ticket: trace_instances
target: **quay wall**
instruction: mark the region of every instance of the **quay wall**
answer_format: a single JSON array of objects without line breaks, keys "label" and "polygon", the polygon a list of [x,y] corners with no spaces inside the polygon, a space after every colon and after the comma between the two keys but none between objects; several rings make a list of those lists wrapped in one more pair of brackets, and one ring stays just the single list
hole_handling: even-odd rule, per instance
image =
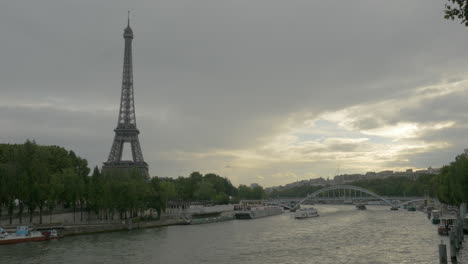
[{"label": "quay wall", "polygon": [[135,222],[135,223],[130,220],[124,221],[118,224],[110,224],[86,225],[88,224],[79,225],[63,226],[63,230],[59,230],[60,235],[67,236],[76,235],[97,233],[104,232],[108,232],[128,230],[160,227],[174,225],[182,224],[185,222],[180,219],[169,219],[167,220],[159,220],[153,221]]}]

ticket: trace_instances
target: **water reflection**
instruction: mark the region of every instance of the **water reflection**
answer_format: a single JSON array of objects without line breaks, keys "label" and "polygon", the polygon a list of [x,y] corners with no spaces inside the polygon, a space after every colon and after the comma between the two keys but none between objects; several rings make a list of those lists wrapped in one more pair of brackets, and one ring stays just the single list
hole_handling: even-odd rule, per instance
[{"label": "water reflection", "polygon": [[174,226],[162,228],[69,237],[59,241],[20,244],[1,247],[0,254],[6,263],[182,263],[328,263],[438,263],[437,246],[440,239],[434,227],[421,212],[390,211],[388,207],[371,206],[365,211],[358,211],[352,206],[317,205],[320,217],[300,220],[294,219],[291,213],[253,220],[237,220],[203,225],[187,226]]}]

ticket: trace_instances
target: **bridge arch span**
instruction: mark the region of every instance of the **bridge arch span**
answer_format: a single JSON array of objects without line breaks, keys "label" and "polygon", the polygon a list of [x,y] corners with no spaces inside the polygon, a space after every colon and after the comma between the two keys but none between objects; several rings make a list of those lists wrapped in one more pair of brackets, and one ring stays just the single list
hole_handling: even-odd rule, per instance
[{"label": "bridge arch span", "polygon": [[395,206],[390,201],[379,195],[369,190],[360,187],[349,185],[335,185],[327,187],[326,187],[309,194],[305,198],[295,205],[295,209],[296,208],[301,204],[307,200],[311,198],[315,198],[318,195],[322,193],[334,190],[352,190],[362,192],[381,200],[391,206]]}]

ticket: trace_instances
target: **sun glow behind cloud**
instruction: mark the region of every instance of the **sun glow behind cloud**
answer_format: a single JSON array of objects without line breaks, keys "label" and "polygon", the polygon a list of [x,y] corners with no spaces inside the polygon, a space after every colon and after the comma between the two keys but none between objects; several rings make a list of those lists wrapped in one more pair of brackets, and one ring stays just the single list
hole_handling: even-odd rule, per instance
[{"label": "sun glow behind cloud", "polygon": [[452,121],[442,122],[424,125],[416,123],[398,123],[392,126],[386,126],[374,129],[366,130],[362,130],[361,133],[368,135],[378,136],[381,137],[390,138],[396,141],[407,138],[416,138],[420,134],[426,132],[430,130],[438,130],[451,127],[456,123]]},{"label": "sun glow behind cloud", "polygon": [[[427,100],[466,91],[467,81],[420,88],[400,97],[366,104],[357,105],[331,112],[326,112],[316,115],[304,112],[291,114],[288,120],[281,124],[285,129],[270,139],[267,143],[250,149],[216,150],[202,154],[194,154],[186,153],[186,158],[195,157],[206,159],[217,157],[229,164],[220,169],[224,174],[237,181],[236,175],[251,171],[251,181],[275,183],[283,183],[306,178],[324,176],[323,167],[338,166],[342,168],[342,172],[350,173],[383,170],[388,169],[403,170],[414,166],[411,162],[413,156],[423,153],[433,152],[450,147],[451,143],[443,140],[435,141],[428,141],[424,139],[425,135],[457,126],[457,122],[452,120],[419,122],[406,120],[403,116],[400,121],[398,117],[402,111],[419,108]],[[297,170],[302,166],[304,170]]]}]

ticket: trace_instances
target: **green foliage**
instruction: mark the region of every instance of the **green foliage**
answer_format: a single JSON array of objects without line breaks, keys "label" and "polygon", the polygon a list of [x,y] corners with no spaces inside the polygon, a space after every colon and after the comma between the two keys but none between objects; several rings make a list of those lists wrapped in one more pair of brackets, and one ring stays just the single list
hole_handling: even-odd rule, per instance
[{"label": "green foliage", "polygon": [[436,175],[423,175],[414,180],[407,177],[390,177],[383,179],[362,180],[353,183],[353,185],[367,189],[372,191],[380,195],[385,196],[421,196],[434,194],[432,180]]},{"label": "green foliage", "polygon": [[264,199],[266,195],[265,194],[263,187],[262,187],[258,185],[254,187],[249,187],[245,185],[240,185],[238,189],[238,197],[239,199],[256,200]]},{"label": "green foliage", "polygon": [[454,162],[451,162],[450,165],[443,167],[439,176],[434,179],[435,191],[439,200],[445,203],[454,205],[458,205],[463,202],[468,203],[468,149],[462,154],[457,156]]},{"label": "green foliage", "polygon": [[[423,196],[427,195],[438,198],[443,203],[454,205],[458,205],[461,203],[468,203],[468,149],[462,154],[457,156],[455,160],[448,165],[443,167],[439,175],[422,175],[415,179],[404,177],[390,177],[383,179],[373,179],[356,181],[350,184],[370,190],[382,196]],[[304,197],[308,194],[324,187],[325,186],[300,186],[284,190],[273,190],[268,196],[272,198],[285,197]],[[246,190],[247,186],[239,186],[239,192],[243,197]]]},{"label": "green foliage", "polygon": [[154,209],[160,214],[166,210],[167,203],[171,200],[194,201],[206,201],[223,204],[230,203],[233,199],[261,199],[265,196],[263,188],[259,185],[252,188],[244,186],[242,193],[227,179],[213,173],[203,174],[196,172],[191,173],[189,177],[180,177],[176,179],[154,177],[150,179],[137,170],[106,170],[102,173],[97,167],[93,169],[91,176],[87,161],[79,157],[73,152],[57,146],[41,146],[32,141],[27,140],[24,144],[0,144],[0,208],[7,208],[11,219],[17,200],[20,222],[24,210],[28,210],[31,222],[34,211],[39,210],[41,223],[43,208],[51,214],[56,206],[60,204],[73,209],[75,221],[75,212],[79,209],[83,221],[83,210],[95,213],[101,219],[113,218],[114,212],[118,212],[122,218],[133,217],[148,209]]},{"label": "green foliage", "polygon": [[230,200],[229,196],[225,193],[221,192],[215,195],[213,200],[218,203],[221,204],[228,204]]},{"label": "green foliage", "polygon": [[212,183],[207,180],[205,181],[201,180],[203,181],[197,183],[196,188],[194,194],[194,198],[197,200],[214,200],[217,193]]},{"label": "green foliage", "polygon": [[468,26],[468,1],[466,0],[447,0],[448,4],[445,5],[444,18],[447,19],[455,20],[456,19],[460,20],[461,24]]},{"label": "green foliage", "polygon": [[23,144],[0,144],[0,167],[3,168],[0,173],[0,181],[2,181],[2,194],[0,198],[0,204],[8,208],[9,214],[11,219],[16,199],[19,204],[19,216],[21,221],[24,206],[28,209],[31,222],[34,211],[38,208],[40,215],[40,222],[42,222],[42,213],[44,208],[53,209],[59,200],[62,201],[67,197],[67,201],[71,199],[70,203],[75,202],[68,196],[72,195],[83,195],[82,184],[72,185],[73,188],[65,189],[67,185],[64,180],[76,182],[76,180],[68,179],[74,175],[81,175],[83,181],[89,170],[87,167],[87,161],[76,156],[75,154],[57,146],[39,146],[33,141],[28,140]]},{"label": "green foliage", "polygon": [[188,178],[180,177],[176,179],[167,179],[169,178],[160,179],[164,182],[170,182],[174,185],[176,195],[175,195],[172,200],[195,201],[214,201],[220,203],[228,203],[231,197],[237,196],[237,190],[228,179],[212,173],[210,173],[203,175],[198,172],[192,172]]},{"label": "green foliage", "polygon": [[314,192],[324,187],[322,186],[311,186],[301,185],[303,186],[298,186],[293,188],[282,190],[278,190],[276,189],[267,194],[269,198],[286,198],[305,197],[309,194]]},{"label": "green foliage", "polygon": [[150,184],[152,192],[151,192],[149,204],[151,208],[156,209],[159,215],[166,210],[166,205],[169,200],[173,200],[177,198],[177,191],[176,187],[172,181],[162,180],[157,177],[155,177],[150,180]]},{"label": "green foliage", "polygon": [[144,210],[149,208],[149,202],[152,192],[147,176],[137,170],[106,170],[102,175],[102,185],[98,188],[103,189],[103,197],[101,198],[104,202],[104,208],[118,211],[122,215],[127,212],[129,212],[133,215],[138,211]]}]

